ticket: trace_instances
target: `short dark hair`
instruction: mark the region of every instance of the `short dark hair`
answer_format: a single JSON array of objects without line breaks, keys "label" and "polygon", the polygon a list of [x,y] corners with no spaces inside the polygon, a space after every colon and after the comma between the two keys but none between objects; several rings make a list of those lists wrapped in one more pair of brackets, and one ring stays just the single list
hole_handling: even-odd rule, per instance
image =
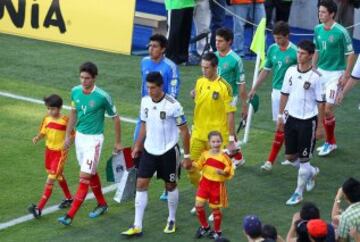
[{"label": "short dark hair", "polygon": [[330,14],[334,13],[334,18],[335,18],[337,11],[337,7],[336,3],[332,0],[322,0],[321,2],[320,0],[319,7],[321,6],[325,7]]},{"label": "short dark hair", "polygon": [[223,138],[220,132],[218,131],[213,131],[209,132],[208,136],[208,140],[212,139],[211,138],[211,137],[216,136],[220,137],[221,141],[223,141]]},{"label": "short dark hair", "polygon": [[63,104],[63,100],[62,99],[59,95],[55,94],[52,94],[48,96],[43,98],[44,102],[47,107],[50,107],[61,108]]},{"label": "short dark hair", "polygon": [[308,220],[306,221],[313,219],[319,219],[320,217],[320,211],[319,209],[314,203],[310,202],[305,202],[302,207],[300,211],[300,218],[303,220]]},{"label": "short dark hair", "polygon": [[273,28],[272,33],[273,35],[277,35],[288,36],[290,32],[290,29],[288,23],[283,21],[279,21],[277,22],[276,22]]},{"label": "short dark hair", "polygon": [[206,53],[202,56],[202,60],[208,61],[212,63],[210,64],[214,67],[219,65],[218,64],[219,61],[216,55],[212,52],[208,52]]},{"label": "short dark hair", "polygon": [[272,225],[268,224],[264,224],[266,225],[263,225],[261,234],[264,239],[271,239],[275,241],[277,240],[277,232],[276,228]]},{"label": "short dark hair", "polygon": [[150,72],[146,77],[146,82],[153,83],[157,86],[160,87],[162,84],[163,86],[163,78],[160,72]]},{"label": "short dark hair", "polygon": [[222,27],[216,30],[216,36],[219,36],[223,38],[227,41],[232,41],[234,39],[234,35],[232,30],[226,27]]},{"label": "short dark hair", "polygon": [[297,47],[306,51],[310,54],[314,54],[315,52],[315,45],[312,41],[308,40],[303,40],[299,42],[297,46],[299,46]]},{"label": "short dark hair", "polygon": [[79,69],[80,73],[82,72],[86,72],[90,74],[93,78],[97,76],[98,74],[98,69],[96,65],[94,63],[90,62],[86,62],[82,64],[81,65]]},{"label": "short dark hair", "polygon": [[342,188],[343,191],[346,196],[351,203],[355,203],[360,201],[360,182],[354,178],[352,177],[350,177],[343,183]]},{"label": "short dark hair", "polygon": [[151,41],[155,41],[158,42],[161,48],[167,48],[168,41],[166,37],[164,35],[160,34],[155,34],[151,36],[149,40]]}]

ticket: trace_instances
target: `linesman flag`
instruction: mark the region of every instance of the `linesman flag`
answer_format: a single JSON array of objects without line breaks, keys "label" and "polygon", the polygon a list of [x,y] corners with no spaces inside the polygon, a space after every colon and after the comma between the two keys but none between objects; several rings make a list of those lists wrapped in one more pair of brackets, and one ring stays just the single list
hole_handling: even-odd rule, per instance
[{"label": "linesman flag", "polygon": [[264,62],[265,58],[265,43],[266,39],[265,35],[266,23],[266,19],[264,18],[262,18],[257,28],[251,44],[250,49],[255,53],[260,56],[261,62],[261,67]]},{"label": "linesman flag", "polygon": [[[266,38],[265,34],[266,26],[266,19],[262,18],[258,26],[254,36],[251,44],[250,49],[257,54],[254,71],[252,87],[254,87],[258,78],[258,74],[259,72],[260,66],[263,66],[265,62],[265,42]],[[249,101],[251,104],[249,108],[245,129],[243,141],[245,145],[248,141],[249,135],[251,122],[253,113],[257,111],[259,104],[259,100],[258,96],[254,96],[251,101],[250,99]]]}]

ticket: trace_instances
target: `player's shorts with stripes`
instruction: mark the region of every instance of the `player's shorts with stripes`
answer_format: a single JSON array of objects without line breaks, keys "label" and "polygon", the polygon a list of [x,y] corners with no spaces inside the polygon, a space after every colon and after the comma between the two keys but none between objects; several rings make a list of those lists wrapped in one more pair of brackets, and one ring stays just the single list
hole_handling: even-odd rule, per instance
[{"label": "player's shorts with stripes", "polygon": [[155,155],[148,153],[145,148],[142,153],[140,158],[140,162],[138,170],[138,177],[143,178],[151,178],[156,171],[157,175],[157,178],[163,180],[168,183],[173,183],[177,182],[180,172],[180,155],[179,146],[175,144],[175,146],[163,154],[161,155]]},{"label": "player's shorts with stripes", "polygon": [[345,72],[341,70],[339,71],[328,71],[318,68],[318,72],[319,71],[321,75],[321,79],[325,94],[326,102],[331,104],[335,104],[336,98],[338,91],[339,86],[338,86],[340,78],[344,73]]},{"label": "player's shorts with stripes", "polygon": [[204,201],[208,201],[210,206],[213,207],[220,207],[222,206],[221,201],[221,183],[217,181],[212,181],[203,177],[202,177],[200,181],[196,195],[196,200],[206,202]]},{"label": "player's shorts with stripes", "polygon": [[292,154],[298,154],[300,159],[308,159],[310,158],[315,146],[316,140],[317,116],[315,116],[309,119],[303,120],[295,118],[289,115],[285,124],[284,130],[285,132],[285,153],[289,155]]},{"label": "player's shorts with stripes", "polygon": [[47,172],[51,178],[55,179],[60,175],[62,174],[66,159],[67,159],[67,153],[69,152],[62,150],[54,150],[48,149],[46,146],[45,153],[45,167],[47,171]]},{"label": "player's shorts with stripes", "polygon": [[99,163],[104,138],[103,134],[90,135],[79,133],[81,132],[76,132],[75,141],[76,154],[78,162],[80,166],[80,171],[85,173],[94,175],[97,171],[97,167]]}]

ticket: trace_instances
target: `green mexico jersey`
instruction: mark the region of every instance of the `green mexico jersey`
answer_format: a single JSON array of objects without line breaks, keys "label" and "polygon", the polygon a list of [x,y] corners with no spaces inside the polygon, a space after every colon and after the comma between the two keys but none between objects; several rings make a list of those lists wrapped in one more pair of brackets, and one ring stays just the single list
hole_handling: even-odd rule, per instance
[{"label": "green mexico jersey", "polygon": [[93,91],[89,94],[85,94],[81,85],[74,87],[71,92],[72,107],[76,110],[77,116],[76,130],[81,133],[86,134],[102,134],[104,130],[104,124],[105,112],[110,116],[117,116],[116,108],[113,103],[111,97],[106,92],[99,88],[95,86]]},{"label": "green mexico jersey", "polygon": [[288,47],[284,50],[280,48],[280,46],[275,43],[271,45],[268,49],[264,67],[265,70],[272,70],[273,74],[272,87],[277,90],[281,90],[283,82],[284,77],[286,72],[289,67],[297,63],[297,47],[292,43],[290,41]]},{"label": "green mexico jersey", "polygon": [[352,40],[347,31],[344,27],[337,23],[333,23],[335,24],[329,29],[325,29],[324,24],[320,24],[315,27],[314,34],[314,43],[316,47],[316,51],[318,52],[318,67],[324,70],[329,71],[345,70],[346,64],[345,55],[349,54],[353,52]]},{"label": "green mexico jersey", "polygon": [[216,56],[217,56],[219,61],[218,66],[218,75],[219,75],[230,84],[233,90],[233,96],[238,96],[238,85],[245,82],[245,77],[243,63],[241,59],[236,53],[231,50],[226,54],[228,55],[224,56],[220,56],[219,51],[215,52]]}]

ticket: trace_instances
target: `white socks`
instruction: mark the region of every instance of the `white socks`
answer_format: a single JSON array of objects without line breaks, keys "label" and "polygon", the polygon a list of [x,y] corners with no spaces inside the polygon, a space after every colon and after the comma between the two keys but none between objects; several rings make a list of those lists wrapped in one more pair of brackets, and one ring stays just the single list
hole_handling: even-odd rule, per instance
[{"label": "white socks", "polygon": [[169,213],[168,222],[173,221],[175,222],[176,212],[178,204],[179,198],[179,191],[177,187],[172,191],[168,191],[168,207]]},{"label": "white socks", "polygon": [[134,225],[137,229],[138,228],[142,229],[142,224],[144,212],[148,202],[148,191],[136,191],[135,202],[135,216]]},{"label": "white socks", "polygon": [[300,163],[300,168],[298,171],[297,186],[295,192],[301,195],[302,196],[307,181],[311,178],[314,173],[315,169],[312,165],[311,167],[309,160],[308,162],[302,163]]}]

